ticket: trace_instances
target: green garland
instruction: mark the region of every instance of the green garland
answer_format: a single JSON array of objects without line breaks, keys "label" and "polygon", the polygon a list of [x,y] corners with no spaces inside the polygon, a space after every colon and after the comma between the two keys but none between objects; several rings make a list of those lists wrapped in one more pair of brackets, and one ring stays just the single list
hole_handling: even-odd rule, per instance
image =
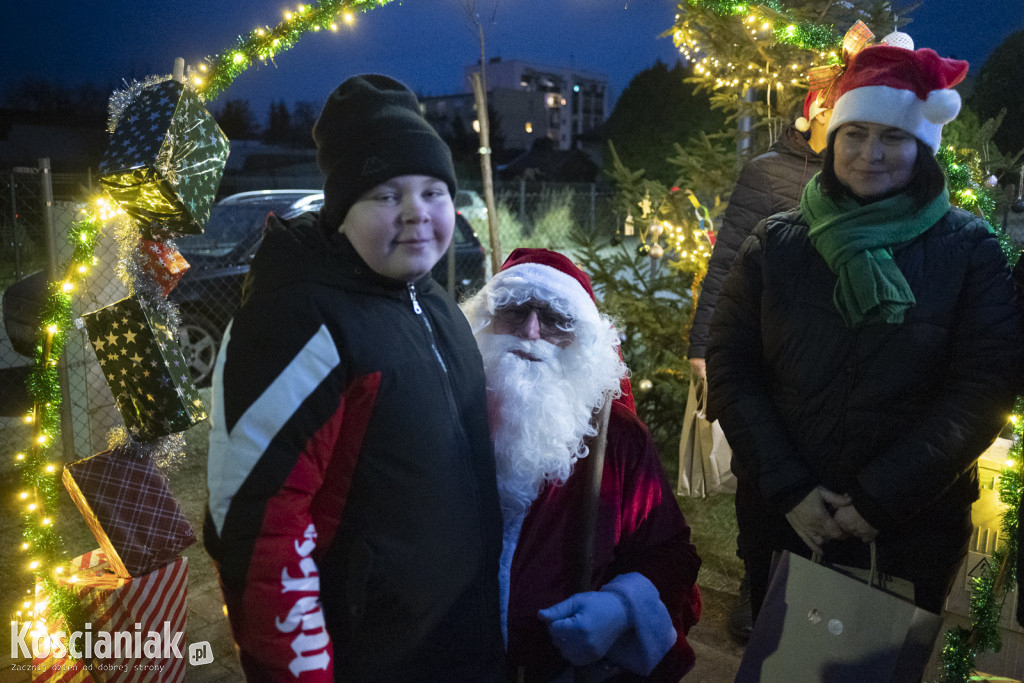
[{"label": "green garland", "polygon": [[[1001,646],[998,624],[1008,589],[1014,583],[1018,516],[1022,479],[1022,448],[1021,431],[1024,427],[1024,401],[1018,398],[1013,411],[1013,441],[1008,457],[1015,466],[1003,468],[999,476],[999,500],[1005,507],[1001,525],[1002,543],[980,576],[971,579],[971,628],[955,627],[947,631],[941,655],[940,678],[941,683],[967,683],[974,672],[976,657],[986,651],[998,651]],[[984,217],[992,226],[996,205],[992,190],[978,181],[983,177],[979,155],[975,150],[942,146],[935,156],[946,176],[951,203]],[[999,230],[998,235],[1004,253],[1012,267],[1020,255],[1020,249],[1005,232]]]},{"label": "green garland", "polygon": [[789,16],[787,7],[778,0],[768,0],[755,4],[751,4],[726,0],[687,0],[691,7],[708,10],[720,16],[733,16],[757,14],[760,20],[769,23],[776,42],[805,50],[823,53],[835,50],[841,47],[843,35],[832,26],[823,26],[808,22],[797,22]]},{"label": "green garland", "polygon": [[[776,23],[773,28],[773,33],[777,42],[820,53],[838,50],[841,45],[843,37],[833,26],[820,26],[807,22],[797,23]],[[837,54],[833,61],[839,62],[840,58]]]},{"label": "green garland", "polygon": [[994,224],[996,201],[990,188],[978,181],[982,176],[980,157],[975,150],[963,148],[959,149],[943,146],[937,152],[936,157],[946,174],[951,200],[954,204],[983,216],[990,224]]},{"label": "green garland", "polygon": [[[951,202],[956,205],[984,217],[990,225],[997,225],[995,214],[997,202],[992,189],[977,180],[983,176],[981,161],[977,151],[972,149],[942,146],[935,155],[946,176]],[[1000,230],[996,232],[1004,254],[1011,268],[1015,265],[1021,254],[1020,247],[1005,231]]]},{"label": "green garland", "polygon": [[239,36],[235,47],[207,59],[206,77],[196,82],[196,90],[207,99],[214,99],[230,85],[236,77],[254,64],[272,61],[276,55],[291,48],[306,32],[336,29],[335,19],[343,12],[354,11],[365,12],[386,4],[392,0],[324,0],[314,6],[302,5],[294,12],[287,13],[285,20],[273,28],[257,29],[244,36]]},{"label": "green garland", "polygon": [[1022,459],[1022,432],[1024,425],[1024,399],[1018,398],[1014,406],[1013,442],[1007,457],[1014,465],[1005,467],[1000,473],[998,486],[999,500],[1005,507],[1000,529],[1002,542],[980,576],[972,578],[971,611],[971,628],[955,627],[947,632],[941,656],[940,683],[966,683],[974,673],[976,656],[988,651],[999,651],[1001,644],[998,624],[1007,594],[1015,582],[1016,572],[1018,513],[1024,482],[1024,463]]},{"label": "green garland", "polygon": [[[55,523],[59,505],[61,467],[56,464],[59,460],[55,447],[60,435],[60,417],[61,395],[57,366],[64,349],[68,330],[72,322],[72,302],[70,293],[93,262],[95,248],[102,224],[95,216],[87,214],[73,224],[69,238],[74,246],[74,252],[64,278],[60,283],[51,283],[50,291],[41,314],[41,327],[35,351],[35,363],[26,386],[33,401],[33,443],[26,453],[18,454],[17,467],[22,487],[21,497],[26,506],[22,511],[23,550],[33,558],[29,567],[40,580],[48,600],[49,618],[67,620],[79,600],[70,589],[61,587],[54,577],[64,567],[66,555],[63,542]],[[31,611],[35,619],[39,617],[34,606]]]}]

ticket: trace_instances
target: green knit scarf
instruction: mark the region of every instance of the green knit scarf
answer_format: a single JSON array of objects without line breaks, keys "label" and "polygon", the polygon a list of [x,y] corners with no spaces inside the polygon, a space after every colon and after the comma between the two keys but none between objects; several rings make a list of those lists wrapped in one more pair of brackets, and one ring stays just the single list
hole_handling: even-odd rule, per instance
[{"label": "green knit scarf", "polygon": [[833,297],[834,302],[849,329],[876,322],[902,324],[905,311],[916,303],[908,283],[892,259],[893,247],[916,237],[940,220],[950,209],[948,191],[944,189],[936,198],[915,213],[912,198],[904,194],[863,205],[848,196],[835,201],[822,193],[818,174],[803,189],[800,205],[809,227],[808,238],[838,278]]}]

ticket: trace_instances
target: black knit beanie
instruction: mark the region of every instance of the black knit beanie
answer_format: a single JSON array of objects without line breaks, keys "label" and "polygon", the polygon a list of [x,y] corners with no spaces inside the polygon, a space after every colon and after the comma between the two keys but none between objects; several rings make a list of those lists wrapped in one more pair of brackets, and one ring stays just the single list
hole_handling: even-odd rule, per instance
[{"label": "black knit beanie", "polygon": [[326,177],[324,188],[325,199],[321,215],[323,224],[330,230],[340,226],[352,205],[367,190],[394,177],[404,175],[425,175],[438,178],[447,184],[453,197],[456,190],[456,179],[450,149],[422,115],[415,95],[404,85],[385,75],[366,74],[350,77],[330,95],[312,131],[317,150],[317,164]]}]

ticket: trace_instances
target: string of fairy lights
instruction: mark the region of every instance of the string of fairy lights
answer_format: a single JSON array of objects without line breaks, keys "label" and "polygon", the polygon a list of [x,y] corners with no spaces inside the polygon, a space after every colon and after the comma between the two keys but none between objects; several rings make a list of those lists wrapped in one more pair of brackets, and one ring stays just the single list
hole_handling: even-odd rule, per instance
[{"label": "string of fairy lights", "polygon": [[335,32],[339,29],[339,18],[345,25],[354,23],[356,12],[366,12],[389,3],[392,0],[323,0],[315,5],[300,4],[296,9],[285,12],[283,21],[273,27],[260,27],[237,39],[237,45],[201,62],[191,76],[192,83],[197,92],[206,99],[213,99],[225,90],[239,74],[251,67],[273,63],[275,56],[291,48],[307,33],[325,30]]},{"label": "string of fairy lights", "polygon": [[[105,225],[124,214],[115,204],[103,195],[92,198],[71,228],[68,239],[74,251],[60,280],[51,283],[41,314],[33,367],[28,380],[28,390],[34,405],[23,421],[32,425],[31,442],[15,455],[20,485],[16,499],[22,523],[22,542],[19,549],[25,571],[34,576],[41,589],[37,602],[30,587],[28,597],[14,608],[11,621],[37,620],[37,635],[47,635],[42,612],[51,620],[71,620],[78,607],[78,596],[58,581],[67,566],[67,555],[56,523],[64,462],[55,449],[61,438],[60,421],[61,391],[57,368],[73,323],[72,300],[91,269],[98,265],[94,250]],[[188,85],[206,102],[217,97],[247,68],[272,63],[275,56],[293,47],[305,33],[339,29],[339,23],[354,24],[355,15],[387,4],[392,0],[324,0],[314,5],[301,5],[285,12],[283,20],[274,27],[260,27],[237,39],[236,45],[209,58],[188,73]],[[112,106],[119,93],[112,95]]]},{"label": "string of fairy lights", "polygon": [[[781,2],[771,0],[757,5],[716,0],[689,0],[689,6],[696,10],[706,10],[723,20],[741,20],[744,34],[760,59],[725,61],[714,54],[727,34],[713,30],[703,23],[685,18],[677,24],[672,36],[676,46],[698,75],[714,79],[714,87],[782,89],[804,85],[803,78],[809,68],[817,64],[837,63],[841,58],[839,48],[843,36],[831,26],[791,20]],[[730,39],[736,34],[729,32]]]}]

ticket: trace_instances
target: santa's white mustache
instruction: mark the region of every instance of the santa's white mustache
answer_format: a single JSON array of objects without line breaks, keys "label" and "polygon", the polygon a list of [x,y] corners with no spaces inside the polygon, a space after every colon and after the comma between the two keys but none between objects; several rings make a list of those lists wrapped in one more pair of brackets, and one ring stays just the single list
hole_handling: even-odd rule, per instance
[{"label": "santa's white mustache", "polygon": [[558,354],[560,348],[544,340],[535,340],[523,339],[514,335],[502,334],[489,334],[485,333],[481,341],[482,352],[485,358],[496,358],[505,354],[512,354],[526,361],[539,362],[551,362]]}]

